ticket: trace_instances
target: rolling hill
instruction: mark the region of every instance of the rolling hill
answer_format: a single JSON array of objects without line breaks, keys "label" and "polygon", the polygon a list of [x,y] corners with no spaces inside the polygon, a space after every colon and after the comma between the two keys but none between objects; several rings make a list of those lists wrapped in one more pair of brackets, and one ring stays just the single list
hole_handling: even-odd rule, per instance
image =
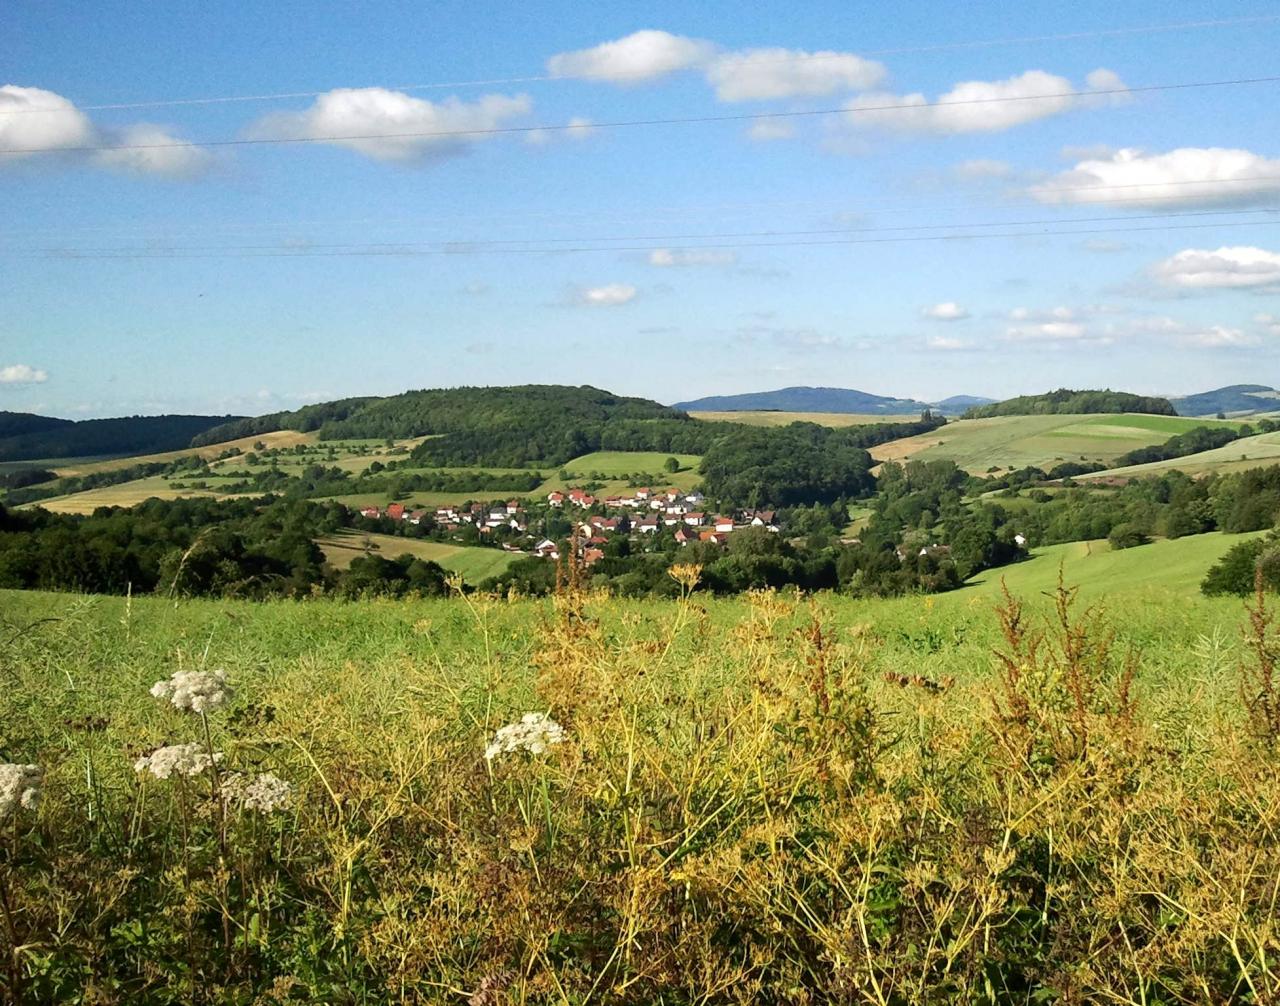
[{"label": "rolling hill", "polygon": [[922,412],[926,407],[948,414],[957,414],[977,405],[986,404],[992,400],[970,396],[955,396],[936,403],[882,396],[852,389],[798,386],[770,391],[722,396],[711,396],[677,404],[674,408],[692,412],[772,411],[802,413],[861,414],[901,415]]},{"label": "rolling hill", "polygon": [[1179,415],[1187,416],[1242,415],[1280,411],[1280,391],[1263,385],[1239,384],[1169,400]]}]

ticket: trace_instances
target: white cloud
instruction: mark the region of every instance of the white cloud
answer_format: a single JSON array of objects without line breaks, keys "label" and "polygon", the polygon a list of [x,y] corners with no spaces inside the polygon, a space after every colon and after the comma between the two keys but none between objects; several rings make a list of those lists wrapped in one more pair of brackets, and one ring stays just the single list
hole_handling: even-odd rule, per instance
[{"label": "white cloud", "polygon": [[[1005,80],[961,82],[931,104],[921,93],[906,94],[876,93],[862,95],[846,105],[845,123],[856,128],[877,128],[897,133],[947,135],[999,131],[1121,97],[1073,93],[1079,91],[1068,79],[1039,70],[1033,70]],[[1123,86],[1112,71],[1098,70],[1088,76],[1088,90],[1108,90]],[[888,105],[908,107],[883,108]]]},{"label": "white cloud", "polygon": [[648,256],[648,264],[659,267],[716,266],[733,265],[737,260],[737,256],[733,251],[713,250],[688,250],[654,249]]},{"label": "white cloud", "polygon": [[753,122],[747,129],[747,135],[751,140],[759,142],[767,142],[790,139],[796,135],[796,129],[792,122],[781,119],[764,119]]},{"label": "white cloud", "polygon": [[44,89],[6,85],[0,88],[0,151],[21,152],[8,154],[0,163],[10,162],[35,152],[80,147],[123,145],[133,149],[69,150],[66,156],[78,162],[129,173],[155,175],[172,178],[187,178],[197,176],[212,164],[212,157],[206,149],[193,145],[177,145],[183,142],[160,126],[149,124],[136,124],[117,129],[100,129],[66,97]]},{"label": "white cloud", "polygon": [[[38,88],[7,85],[0,87],[0,151],[39,151],[91,144],[95,139],[95,131],[91,120],[69,100],[53,92]],[[26,155],[10,154],[6,160]]]},{"label": "white cloud", "polygon": [[864,90],[880,83],[886,75],[884,65],[851,53],[827,51],[809,52],[779,48],[758,48],[726,53],[714,59],[706,70],[706,76],[720,101],[729,102],[827,96],[839,92]]},{"label": "white cloud", "polygon": [[1103,160],[1111,158],[1115,152],[1115,148],[1109,145],[1100,143],[1089,145],[1065,145],[1060,152],[1061,159],[1068,161],[1095,160]]},{"label": "white cloud", "polygon": [[124,128],[108,142],[128,145],[134,149],[106,149],[93,152],[93,161],[102,166],[135,174],[154,174],[177,179],[196,177],[210,168],[213,161],[212,155],[206,149],[193,145],[176,145],[182,142],[159,126],[148,124],[139,124]]},{"label": "white cloud", "polygon": [[640,30],[627,36],[586,49],[553,55],[547,62],[547,70],[552,76],[574,78],[623,84],[639,83],[705,64],[714,55],[715,46],[711,43],[658,30]]},{"label": "white cloud", "polygon": [[922,310],[923,316],[931,320],[948,322],[964,320],[970,317],[969,311],[955,302],[940,302]]},{"label": "white cloud", "polygon": [[1256,336],[1235,328],[1230,328],[1220,325],[1183,334],[1181,342],[1192,347],[1214,349],[1223,348],[1246,348],[1258,345],[1261,340]]},{"label": "white cloud", "polygon": [[974,347],[968,342],[955,337],[934,335],[929,337],[926,341],[927,348],[940,351],[952,352],[969,350]]},{"label": "white cloud", "polygon": [[[308,138],[353,150],[377,160],[406,164],[459,155],[474,143],[490,137],[482,131],[501,128],[512,119],[529,113],[533,105],[528,95],[486,95],[470,102],[451,97],[437,103],[379,87],[334,90],[318,96],[310,107],[298,113],[274,113],[261,119],[249,129],[251,137],[274,139]],[[477,131],[471,135],[456,135],[470,131]],[[420,135],[450,133],[455,135]]]},{"label": "white cloud", "polygon": [[574,299],[576,303],[583,306],[600,307],[620,306],[628,303],[635,299],[638,294],[637,288],[633,285],[621,283],[612,283],[605,285],[580,289]]},{"label": "white cloud", "polygon": [[1006,330],[1006,336],[1013,341],[1077,341],[1088,337],[1088,329],[1080,322],[1055,321],[1011,326]]},{"label": "white cloud", "polygon": [[1280,286],[1280,254],[1255,247],[1238,246],[1213,249],[1185,249],[1157,264],[1153,269],[1154,276],[1165,285],[1188,290],[1221,289],[1261,289]]},{"label": "white cloud", "polygon": [[1244,204],[1275,200],[1280,194],[1280,159],[1269,159],[1242,149],[1212,148],[1180,148],[1161,154],[1148,154],[1136,148],[1124,148],[1104,157],[1082,160],[1071,169],[1029,189],[1033,198],[1051,204],[1077,204],[1104,203],[1121,197],[1130,206],[1175,209],[1190,205]]},{"label": "white cloud", "polygon": [[0,385],[17,385],[45,383],[48,379],[48,374],[45,370],[32,367],[26,364],[13,364],[0,367]]},{"label": "white cloud", "polygon": [[1260,313],[1254,316],[1254,321],[1266,331],[1270,335],[1280,337],[1280,316],[1264,313]]}]

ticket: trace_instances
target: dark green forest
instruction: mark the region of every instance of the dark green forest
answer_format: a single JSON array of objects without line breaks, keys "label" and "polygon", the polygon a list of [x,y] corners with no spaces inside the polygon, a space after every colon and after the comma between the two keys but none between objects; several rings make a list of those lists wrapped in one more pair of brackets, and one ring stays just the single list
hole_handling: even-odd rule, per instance
[{"label": "dark green forest", "polygon": [[122,456],[163,452],[188,448],[194,439],[210,430],[223,426],[234,417],[185,415],[142,416],[74,421],[22,413],[0,412],[0,461],[8,461],[113,455]]},{"label": "dark green forest", "polygon": [[1078,390],[1060,389],[1045,394],[1016,397],[996,403],[969,409],[961,418],[970,419],[1025,415],[1133,413],[1173,416],[1178,413],[1167,399],[1106,390]]}]

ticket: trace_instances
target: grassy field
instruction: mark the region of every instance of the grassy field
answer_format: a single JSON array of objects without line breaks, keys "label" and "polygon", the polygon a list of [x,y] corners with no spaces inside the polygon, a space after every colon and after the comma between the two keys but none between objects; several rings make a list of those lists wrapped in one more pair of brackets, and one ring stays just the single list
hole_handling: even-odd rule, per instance
[{"label": "grassy field", "polygon": [[[1048,549],[1003,575],[1029,606],[1004,634],[994,609],[994,577],[943,597],[875,601],[769,594],[663,602],[566,595],[554,601],[240,602],[0,593],[0,753],[43,768],[39,808],[4,805],[0,985],[13,1002],[673,1003],[1270,1003],[1280,997],[1274,917],[1280,782],[1266,736],[1241,704],[1236,667],[1248,661],[1239,600],[1201,598],[1193,585],[1230,539],[1215,534],[1113,553],[1089,545]],[[1076,608],[1066,634],[1053,627],[1051,589],[1060,563],[1104,609],[1115,639]],[[221,669],[233,690],[205,679],[208,711],[194,714],[148,692],[175,671]],[[134,762],[163,744],[191,744],[167,780]],[[220,753],[217,775],[198,760],[201,751]]]},{"label": "grassy field", "polygon": [[832,427],[840,427],[887,422],[914,422],[920,418],[918,414],[906,415],[763,411],[728,411],[724,412],[690,412],[691,417],[708,422],[731,422],[762,426],[783,426],[795,422],[805,422]]},{"label": "grassy field", "polygon": [[475,585],[490,577],[503,573],[521,555],[492,548],[458,546],[437,542],[387,535],[350,532],[323,539],[318,542],[329,563],[345,570],[353,558],[372,553],[391,560],[407,554],[436,563],[446,569],[461,574],[467,583]]},{"label": "grassy field", "polygon": [[[1113,476],[1141,476],[1178,470],[1194,476],[1211,472],[1230,472],[1274,464],[1280,459],[1280,433],[1270,433],[1246,437],[1222,447],[1180,458],[1120,468],[1104,473],[1098,473],[1092,477]],[[1082,480],[1091,476],[1081,476]]]},{"label": "grassy field", "polygon": [[[1042,631],[1060,561],[1105,608],[1116,639],[1074,614],[1075,660],[1063,662],[1054,630],[1039,650],[1000,633],[991,578],[945,597],[859,601],[770,595],[664,603],[569,597],[558,601],[244,602],[0,593],[5,630],[0,742],[7,758],[44,767],[39,811],[18,808],[6,833],[0,966],[12,1000],[173,1003],[203,1001],[746,1003],[763,1002],[1014,1003],[1070,986],[1080,1002],[1273,1002],[1280,989],[1272,948],[1280,778],[1246,727],[1237,692],[1241,603],[1199,597],[1193,584],[1230,539],[1214,535],[1114,553],[1080,545],[1046,550],[1004,575],[1029,601],[1027,628]],[[225,669],[235,694],[203,720],[147,693],[175,669]],[[139,755],[182,741],[223,753],[217,778],[197,766],[167,782],[133,770]],[[540,749],[485,753],[499,729],[536,709],[564,728]],[[235,793],[265,771],[283,802],[256,810]],[[993,653],[1013,647],[1020,678],[1004,676]],[[1132,687],[1119,683],[1126,652],[1137,662]]]},{"label": "grassy field", "polygon": [[881,445],[870,452],[877,461],[917,459],[922,460],[951,460],[973,474],[982,474],[993,468],[1050,467],[1065,460],[1109,463],[1130,450],[1159,443],[1197,426],[1217,425],[1220,421],[1144,415],[1127,414],[1123,415],[1051,416],[1017,416],[955,421],[934,432]]}]

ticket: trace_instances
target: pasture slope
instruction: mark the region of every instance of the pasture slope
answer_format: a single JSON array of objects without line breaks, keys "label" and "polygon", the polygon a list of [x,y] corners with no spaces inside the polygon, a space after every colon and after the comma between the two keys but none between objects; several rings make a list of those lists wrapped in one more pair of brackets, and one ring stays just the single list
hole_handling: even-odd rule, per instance
[{"label": "pasture slope", "polygon": [[512,553],[494,548],[457,546],[444,543],[382,534],[365,534],[357,532],[344,532],[318,541],[327,561],[336,568],[346,569],[355,558],[373,554],[386,559],[395,559],[406,554],[435,563],[447,570],[461,574],[465,582],[473,586],[502,573],[523,553]]},{"label": "pasture slope", "polygon": [[1164,442],[1173,436],[1196,427],[1218,425],[1223,421],[1137,414],[1013,416],[955,421],[933,432],[881,445],[870,452],[877,461],[950,460],[975,475],[991,470],[1034,466],[1049,469],[1058,463],[1076,461],[1108,464],[1130,450]]},{"label": "pasture slope", "polygon": [[1119,468],[1106,472],[1078,477],[1081,481],[1104,477],[1153,475],[1173,470],[1178,470],[1194,476],[1214,472],[1231,472],[1272,465],[1280,461],[1280,432],[1272,432],[1239,439],[1222,447],[1178,458]]}]

